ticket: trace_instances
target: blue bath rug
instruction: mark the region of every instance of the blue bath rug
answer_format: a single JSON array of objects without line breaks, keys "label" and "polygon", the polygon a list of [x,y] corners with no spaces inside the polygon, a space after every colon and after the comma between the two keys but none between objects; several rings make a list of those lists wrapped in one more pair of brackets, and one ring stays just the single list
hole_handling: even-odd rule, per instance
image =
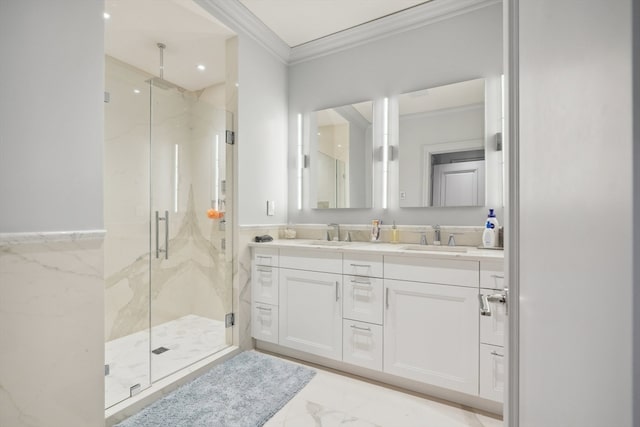
[{"label": "blue bath rug", "polygon": [[311,369],[253,351],[248,351],[226,361],[147,407],[138,413],[116,425],[116,427],[256,427],[263,425],[310,381],[316,372]]}]

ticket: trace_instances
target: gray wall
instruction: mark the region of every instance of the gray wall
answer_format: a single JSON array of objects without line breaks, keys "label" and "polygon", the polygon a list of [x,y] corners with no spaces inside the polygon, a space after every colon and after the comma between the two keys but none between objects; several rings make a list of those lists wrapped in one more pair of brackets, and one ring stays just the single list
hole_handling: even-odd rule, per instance
[{"label": "gray wall", "polygon": [[[239,38],[238,139],[238,195],[239,225],[254,224],[279,224],[286,223],[287,213],[287,66],[247,36],[240,34]],[[275,216],[266,216],[266,200],[275,200]]]},{"label": "gray wall", "polygon": [[104,69],[102,1],[69,0],[52,2],[47,0],[4,1],[0,2],[0,159],[0,232],[52,231],[98,229],[103,228],[102,163],[103,126],[103,79]]},{"label": "gray wall", "polygon": [[374,218],[381,218],[388,224],[394,219],[400,224],[416,224],[481,225],[486,215],[484,208],[442,208],[438,209],[418,208],[398,208],[398,171],[397,162],[391,165],[389,210],[381,210],[378,197],[373,209],[337,210],[313,210],[306,207],[298,211],[296,202],[297,188],[295,163],[297,114],[367,100],[378,100],[388,96],[475,78],[500,75],[502,71],[502,6],[497,4],[413,30],[291,66],[289,72],[289,219],[295,223],[365,223]]},{"label": "gray wall", "polygon": [[633,316],[640,308],[633,305],[633,269],[639,265],[638,254],[633,252],[633,202],[640,197],[639,189],[633,185],[634,151],[632,136],[632,39],[631,0],[592,0],[588,1],[520,0],[519,22],[520,26],[520,228],[520,427],[557,426],[599,427],[640,425],[640,418],[632,419],[633,347]]}]

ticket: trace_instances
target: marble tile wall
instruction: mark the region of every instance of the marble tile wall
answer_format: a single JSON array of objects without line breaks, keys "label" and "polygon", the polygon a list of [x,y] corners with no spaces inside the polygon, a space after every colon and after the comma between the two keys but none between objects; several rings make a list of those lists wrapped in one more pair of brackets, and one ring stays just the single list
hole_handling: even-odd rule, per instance
[{"label": "marble tile wall", "polygon": [[0,426],[22,427],[81,426],[98,426],[104,423],[103,401],[104,397],[103,280],[103,231],[93,232],[22,234],[0,234],[0,326],[0,391]]},{"label": "marble tile wall", "polygon": [[[230,216],[229,192],[230,182],[224,137],[227,115],[223,105],[211,104],[224,99],[224,86],[220,85],[195,93],[150,89],[144,82],[151,76],[128,65],[107,57],[106,85],[112,100],[106,107],[105,136],[105,224],[108,231],[105,244],[106,319],[105,334],[107,340],[113,340],[148,328],[160,324],[191,314],[222,320],[231,309],[231,249],[223,249],[223,239],[231,241],[231,228],[219,219],[208,219],[207,212],[217,195]],[[155,257],[155,210],[163,217],[165,210],[169,211],[169,259]],[[152,142],[149,130],[149,99],[153,101]],[[159,238],[160,247],[164,249],[164,222],[160,222]],[[216,192],[214,169],[217,165],[220,183]],[[133,88],[142,92],[134,95]],[[176,167],[176,145],[178,150]]]}]

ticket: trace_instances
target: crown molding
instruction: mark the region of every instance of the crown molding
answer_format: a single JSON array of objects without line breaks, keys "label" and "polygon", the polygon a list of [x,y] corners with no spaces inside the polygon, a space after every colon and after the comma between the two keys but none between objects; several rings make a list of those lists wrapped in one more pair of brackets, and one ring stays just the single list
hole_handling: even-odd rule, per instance
[{"label": "crown molding", "polygon": [[236,0],[195,0],[199,5],[232,30],[237,33],[242,33],[248,36],[280,60],[283,64],[288,64],[291,52],[291,48],[260,20],[241,3]]},{"label": "crown molding", "polygon": [[288,61],[289,65],[294,65],[384,38],[422,27],[451,17],[496,4],[500,4],[503,0],[432,0],[432,1],[346,30],[291,48],[290,56]]}]

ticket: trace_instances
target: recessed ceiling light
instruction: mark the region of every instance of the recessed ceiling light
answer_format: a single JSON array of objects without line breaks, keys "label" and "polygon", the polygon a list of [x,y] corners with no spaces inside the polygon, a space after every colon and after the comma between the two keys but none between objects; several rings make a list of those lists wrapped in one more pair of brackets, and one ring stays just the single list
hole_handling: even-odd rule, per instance
[{"label": "recessed ceiling light", "polygon": [[142,92],[138,89],[134,89],[133,92],[136,94],[138,94]]},{"label": "recessed ceiling light", "polygon": [[201,71],[204,71],[206,69],[205,65],[199,64],[198,66],[197,64],[197,69]]},{"label": "recessed ceiling light", "polygon": [[239,83],[236,82],[235,85],[236,88],[239,87]]},{"label": "recessed ceiling light", "polygon": [[111,15],[107,12],[104,12],[103,14],[103,18],[106,20],[110,19]]}]

